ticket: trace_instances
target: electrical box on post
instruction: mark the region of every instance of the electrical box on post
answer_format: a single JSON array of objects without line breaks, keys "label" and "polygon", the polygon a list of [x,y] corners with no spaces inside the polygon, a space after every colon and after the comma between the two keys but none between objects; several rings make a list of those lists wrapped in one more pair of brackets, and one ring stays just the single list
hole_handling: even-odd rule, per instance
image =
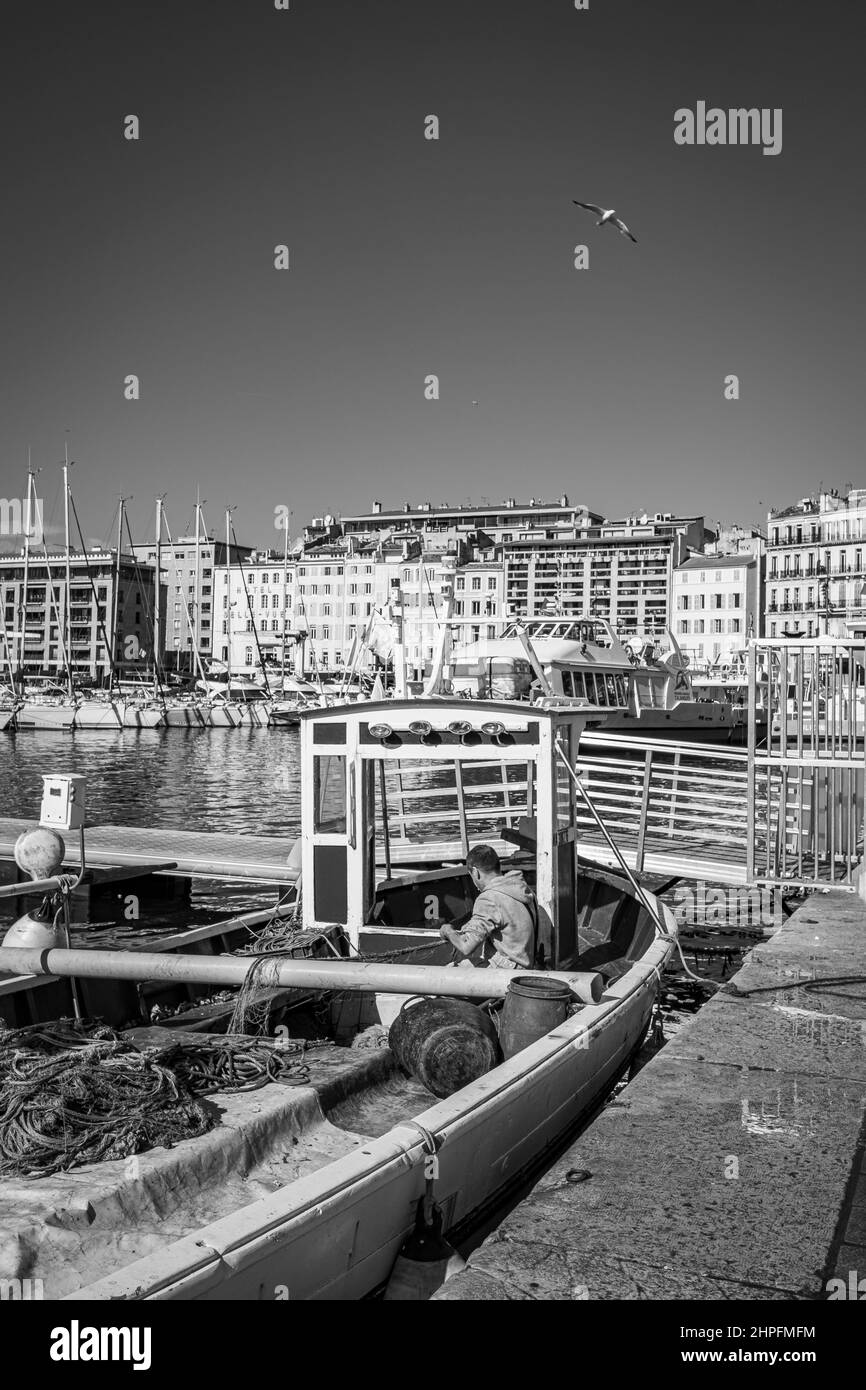
[{"label": "electrical box on post", "polygon": [[43,775],[43,792],[40,817],[40,824],[56,830],[72,830],[82,828],[85,823],[85,796],[86,778],[81,775],[71,774],[67,775]]}]

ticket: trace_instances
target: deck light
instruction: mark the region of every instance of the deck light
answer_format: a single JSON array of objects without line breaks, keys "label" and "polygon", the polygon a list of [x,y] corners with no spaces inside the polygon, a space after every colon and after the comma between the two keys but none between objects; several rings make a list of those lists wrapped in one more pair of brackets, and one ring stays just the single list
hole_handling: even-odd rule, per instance
[{"label": "deck light", "polygon": [[378,723],[369,725],[369,735],[375,739],[382,740],[389,738],[393,731],[390,725],[383,723]]},{"label": "deck light", "polygon": [[497,736],[502,734],[506,731],[504,724],[498,721],[488,721],[481,724],[481,729],[484,734],[488,736]]},{"label": "deck light", "polygon": [[453,720],[448,725],[448,731],[456,735],[462,736],[472,732],[472,726],[470,722],[465,720]]},{"label": "deck light", "polygon": [[412,720],[409,725],[409,730],[412,734],[423,738],[429,736],[432,732],[432,726],[428,720]]}]

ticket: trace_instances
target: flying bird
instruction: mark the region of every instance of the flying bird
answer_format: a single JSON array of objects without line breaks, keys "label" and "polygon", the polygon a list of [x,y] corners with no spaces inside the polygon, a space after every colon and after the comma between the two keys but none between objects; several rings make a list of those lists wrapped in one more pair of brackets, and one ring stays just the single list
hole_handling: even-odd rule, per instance
[{"label": "flying bird", "polygon": [[620,233],[629,237],[636,244],[637,239],[622,220],[616,214],[615,209],[605,209],[597,205],[573,200],[574,204],[599,215],[600,219],[596,225],[601,226],[607,223],[614,225]]}]

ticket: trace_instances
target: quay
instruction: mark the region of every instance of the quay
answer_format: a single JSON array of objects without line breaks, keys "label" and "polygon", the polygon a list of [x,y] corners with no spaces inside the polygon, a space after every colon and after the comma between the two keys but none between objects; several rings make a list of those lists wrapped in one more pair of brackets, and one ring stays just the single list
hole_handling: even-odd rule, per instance
[{"label": "quay", "polygon": [[[95,824],[86,829],[86,863],[90,871],[123,870],[146,875],[157,872],[190,879],[205,878],[283,884],[294,881],[298,873],[288,862],[296,840],[292,837],[256,836],[235,833],[187,831],[169,828],[127,827]],[[19,834],[33,826],[34,820],[0,818],[0,861],[14,862],[13,849]],[[76,835],[67,835],[66,864],[74,865],[81,863]]]},{"label": "quay", "polygon": [[435,1297],[441,1300],[812,1300],[849,1296],[866,1273],[866,903],[855,894],[833,891],[809,897],[769,941],[753,949],[741,969],[613,1101]]}]

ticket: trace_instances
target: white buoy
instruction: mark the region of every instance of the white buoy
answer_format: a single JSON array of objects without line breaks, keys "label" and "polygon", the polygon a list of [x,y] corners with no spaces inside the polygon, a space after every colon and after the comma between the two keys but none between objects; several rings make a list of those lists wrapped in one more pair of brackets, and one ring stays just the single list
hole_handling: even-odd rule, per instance
[{"label": "white buoy", "polygon": [[[61,868],[65,854],[65,842],[57,832],[43,827],[35,826],[19,835],[14,847],[14,859],[19,868],[35,881],[54,877]],[[2,946],[37,949],[53,949],[65,945],[65,934],[62,924],[54,924],[55,912],[53,896],[47,896],[34,912],[25,914],[14,922],[3,939]]]}]

